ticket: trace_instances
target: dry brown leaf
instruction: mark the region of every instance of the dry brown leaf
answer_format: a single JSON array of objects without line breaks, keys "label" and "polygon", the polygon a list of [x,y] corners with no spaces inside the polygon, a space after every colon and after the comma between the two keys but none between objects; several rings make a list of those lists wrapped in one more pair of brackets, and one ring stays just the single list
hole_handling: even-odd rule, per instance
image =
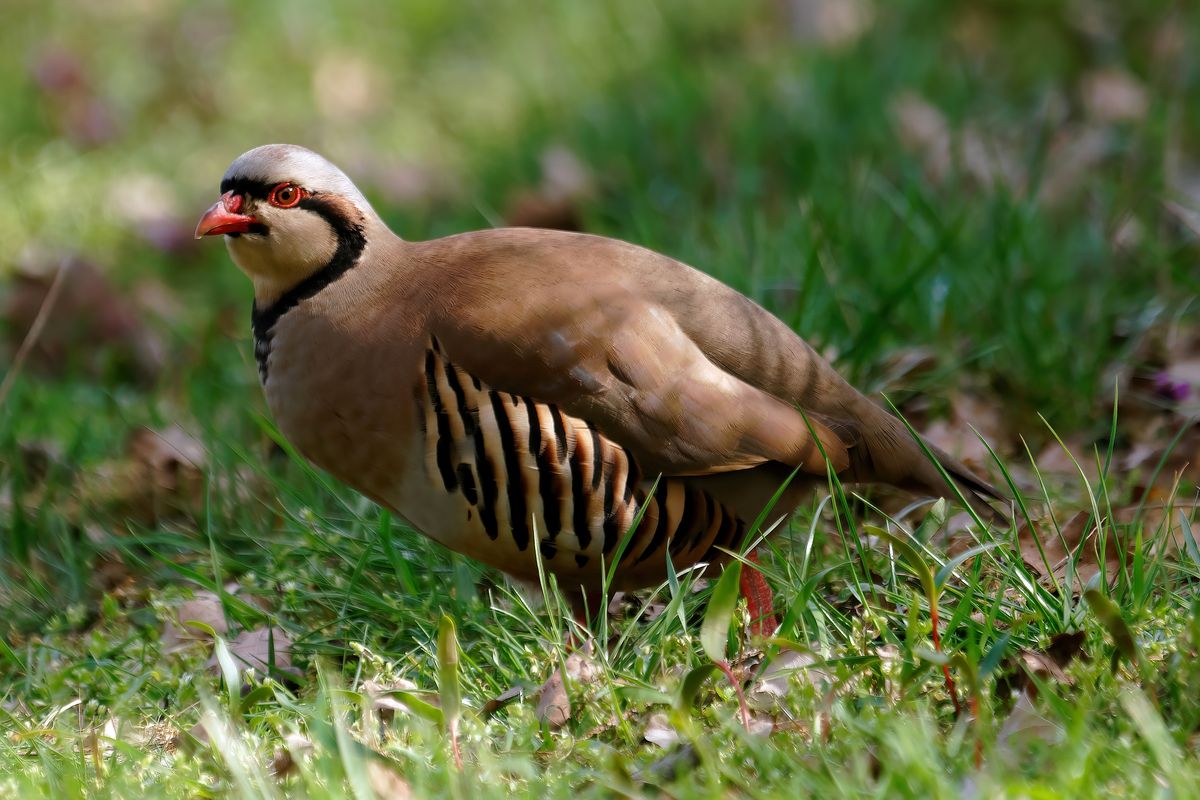
[{"label": "dry brown leaf", "polygon": [[[286,679],[289,676],[296,678],[302,677],[302,672],[292,664],[292,641],[287,632],[278,627],[263,627],[244,631],[228,643],[229,652],[240,670],[252,668],[260,675]],[[207,663],[208,669],[219,673],[220,667],[215,655]],[[274,651],[274,671],[271,670],[271,649],[273,645]]]},{"label": "dry brown leaf", "polygon": [[1059,740],[1063,732],[1059,725],[1046,717],[1037,708],[1038,684],[1031,679],[1035,677],[1040,681],[1070,686],[1074,683],[1065,670],[1071,661],[1083,655],[1081,649],[1087,635],[1083,631],[1055,634],[1045,651],[1022,650],[1009,662],[1011,669],[997,681],[997,697],[1019,692],[1016,701],[1002,724],[997,737],[997,748],[1000,756],[1007,759],[1013,756],[1017,748],[1024,748],[1036,742],[1051,742]]},{"label": "dry brown leaf", "polygon": [[59,271],[64,270],[60,289],[47,313],[45,324],[30,351],[28,364],[32,369],[58,375],[70,367],[79,367],[91,374],[101,374],[110,364],[117,365],[119,373],[148,382],[156,378],[163,366],[165,349],[160,338],[143,323],[136,308],[94,265],[78,257],[70,256],[59,260],[26,265],[16,272],[3,311],[11,346],[16,349],[25,338],[42,308]]},{"label": "dry brown leaf", "polygon": [[906,91],[893,98],[888,109],[901,146],[911,154],[921,159],[927,175],[931,181],[937,184],[943,183],[948,176],[951,167],[953,138],[948,121],[939,109],[914,92]]},{"label": "dry brown leaf", "polygon": [[987,132],[979,125],[973,123],[965,126],[959,138],[958,147],[958,157],[963,171],[981,187],[989,190],[1001,186],[1016,194],[1023,193],[1027,183],[1025,167],[1009,145],[993,134]]},{"label": "dry brown leaf", "polygon": [[1067,483],[1076,484],[1080,479],[1080,470],[1093,488],[1098,485],[1100,477],[1100,468],[1097,462],[1095,445],[1090,441],[1077,437],[1065,439],[1065,447],[1056,440],[1049,442],[1035,458],[1038,469],[1043,475],[1060,475]]},{"label": "dry brown leaf", "polygon": [[1113,151],[1112,134],[1107,128],[1092,126],[1074,126],[1061,129],[1051,141],[1045,160],[1045,168],[1038,190],[1037,197],[1040,203],[1050,208],[1058,208],[1077,195],[1087,178],[1094,173],[1094,169]]},{"label": "dry brown leaf", "polygon": [[643,733],[643,739],[664,749],[668,749],[680,742],[682,738],[679,733],[670,723],[666,714],[661,712],[655,712],[648,717]]},{"label": "dry brown leaf", "polygon": [[47,116],[60,133],[77,145],[88,147],[98,146],[112,141],[120,132],[117,118],[108,101],[97,93],[90,78],[91,70],[80,58],[77,51],[55,46],[43,47],[29,65],[29,71],[33,84],[41,91],[39,96]]},{"label": "dry brown leaf", "polygon": [[302,734],[293,732],[288,734],[284,737],[283,745],[275,750],[272,760],[272,771],[275,776],[280,778],[285,777],[295,770],[297,761],[306,757],[313,751],[314,747],[312,741]]},{"label": "dry brown leaf", "polygon": [[499,695],[486,701],[480,709],[480,715],[485,718],[489,717],[497,711],[505,707],[514,701],[523,698],[525,694],[525,688],[521,686],[515,686],[509,688]]},{"label": "dry brown leaf", "polygon": [[949,415],[925,426],[923,436],[929,441],[960,460],[979,475],[986,475],[994,465],[991,455],[980,436],[1000,454],[1010,452],[1011,432],[1008,428],[1005,416],[998,402],[989,402],[978,394],[967,392],[960,392],[951,396]]},{"label": "dry brown leaf", "polygon": [[538,187],[515,192],[509,199],[504,216],[509,225],[567,230],[582,230],[580,207],[594,192],[594,179],[590,170],[571,150],[560,145],[550,147],[542,153],[540,161],[542,177]]},{"label": "dry brown leaf", "polygon": [[199,513],[203,508],[207,451],[201,443],[176,424],[161,430],[139,428],[132,433],[127,441],[125,457],[105,462],[82,475],[77,485],[76,495],[85,506],[104,508],[115,514],[150,524],[165,518]]},{"label": "dry brown leaf", "polygon": [[874,5],[868,0],[784,0],[784,5],[793,37],[799,41],[819,44],[834,48],[848,47],[860,39],[873,25],[875,17]]},{"label": "dry brown leaf", "polygon": [[1007,142],[977,123],[967,123],[959,133],[954,131],[942,112],[929,101],[910,91],[905,91],[894,97],[889,107],[892,123],[901,145],[906,151],[920,159],[930,181],[936,184],[945,182],[954,166],[980,187],[989,190],[1003,185],[1016,194],[1024,191],[1027,181],[1024,165]]},{"label": "dry brown leaf", "polygon": [[220,597],[214,592],[203,590],[195,593],[192,598],[182,603],[179,607],[165,623],[161,641],[162,652],[169,654],[179,652],[198,642],[211,641],[211,636],[207,630],[188,624],[192,622],[200,622],[212,629],[217,636],[225,636],[228,631],[228,625]]},{"label": "dry brown leaf", "polygon": [[[571,717],[571,706],[561,668],[556,668],[538,692],[539,700],[535,712],[537,719],[553,729],[562,727]],[[578,686],[588,685],[599,677],[600,671],[596,664],[583,652],[574,652],[566,660],[566,673],[571,682]]]},{"label": "dry brown leaf", "polygon": [[375,758],[367,762],[366,768],[369,786],[381,800],[411,800],[414,795],[411,787],[398,772]]},{"label": "dry brown leaf", "polygon": [[758,711],[766,712],[778,709],[782,699],[787,696],[790,683],[795,675],[798,680],[807,681],[816,687],[830,678],[824,670],[811,668],[818,660],[812,653],[794,650],[781,650],[766,666],[759,677],[746,692],[746,698],[748,705]]},{"label": "dry brown leaf", "polygon": [[1088,115],[1101,122],[1123,122],[1138,121],[1144,118],[1149,107],[1149,99],[1143,84],[1129,72],[1119,67],[1110,67],[1086,73],[1083,77],[1080,86],[1081,99]]},{"label": "dry brown leaf", "polygon": [[1140,519],[1143,532],[1143,544],[1149,552],[1163,554],[1177,551],[1185,545],[1186,531],[1179,514],[1184,515],[1192,526],[1197,515],[1197,505],[1193,503],[1179,504],[1149,504],[1143,508],[1133,507],[1116,510],[1113,521],[1103,520],[1106,532],[1103,557],[1098,551],[1099,541],[1098,528],[1088,511],[1079,511],[1057,529],[1051,519],[1035,520],[1033,525],[1022,524],[1017,534],[1023,561],[1045,582],[1065,580],[1069,564],[1074,558],[1075,582],[1068,590],[1078,593],[1100,573],[1102,564],[1106,578],[1111,583],[1130,556],[1137,540],[1132,527]]},{"label": "dry brown leaf", "polygon": [[417,685],[405,679],[400,679],[386,684],[373,680],[364,681],[361,688],[381,722],[385,724],[390,723],[397,713],[407,716],[409,709],[392,695],[396,692],[411,692],[418,691]]},{"label": "dry brown leaf", "polygon": [[1060,740],[1064,732],[1061,727],[1038,711],[1034,700],[1028,691],[1022,691],[1002,724],[997,735],[996,745],[998,754],[1003,758],[1009,759],[1016,755],[1017,748],[1024,748],[1035,742],[1043,742],[1052,743]]},{"label": "dry brown leaf", "polygon": [[[1071,591],[1081,591],[1100,570],[1100,560],[1096,548],[1096,526],[1090,523],[1090,512],[1080,511],[1061,525],[1061,533],[1056,529],[1053,520],[1047,519],[1023,524],[1017,534],[1023,561],[1041,578],[1048,581],[1051,577],[1063,581],[1073,555],[1078,552],[1078,558],[1075,564],[1076,584]],[[1116,575],[1121,565],[1121,557],[1116,538],[1110,535],[1105,543],[1104,564],[1105,574],[1111,577]]]},{"label": "dry brown leaf", "polygon": [[312,91],[317,109],[326,119],[336,121],[356,121],[368,116],[389,101],[389,91],[386,73],[370,59],[358,53],[346,51],[333,51],[315,57],[312,77]]}]

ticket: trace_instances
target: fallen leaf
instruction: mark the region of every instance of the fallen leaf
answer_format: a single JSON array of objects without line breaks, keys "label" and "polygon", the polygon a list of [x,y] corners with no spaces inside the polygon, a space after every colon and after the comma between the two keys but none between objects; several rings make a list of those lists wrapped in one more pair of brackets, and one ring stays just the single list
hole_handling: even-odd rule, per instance
[{"label": "fallen leaf", "polygon": [[681,741],[682,738],[679,733],[670,723],[665,713],[657,712],[648,717],[643,733],[643,739],[664,749],[668,749]]},{"label": "fallen leaf", "polygon": [[935,184],[942,184],[949,175],[952,159],[952,134],[947,120],[938,108],[914,92],[906,91],[894,97],[889,105],[889,113],[900,144],[908,152],[921,160],[928,178]]},{"label": "fallen leaf", "polygon": [[480,709],[480,715],[485,718],[489,717],[514,701],[523,698],[525,694],[525,688],[521,686],[515,686],[508,689],[499,695],[486,701]]},{"label": "fallen leaf", "polygon": [[312,91],[317,109],[326,119],[338,122],[359,120],[380,109],[391,98],[385,73],[370,59],[359,53],[344,51],[332,51],[312,59],[315,63],[312,74]]},{"label": "fallen leaf", "polygon": [[997,735],[996,745],[997,753],[1006,760],[1012,759],[1018,755],[1017,750],[1027,748],[1035,743],[1054,743],[1062,738],[1064,731],[1062,727],[1038,711],[1034,700],[1028,692],[1022,691],[1002,724]]},{"label": "fallen leaf", "polygon": [[284,738],[283,745],[275,750],[272,760],[272,773],[279,778],[283,778],[295,771],[297,761],[306,757],[311,754],[314,748],[312,741],[302,734],[294,732],[287,734]]},{"label": "fallen leaf", "polygon": [[[538,692],[539,699],[535,714],[538,720],[553,729],[562,727],[571,717],[571,706],[561,668],[556,668]],[[598,666],[583,652],[574,652],[565,660],[566,673],[570,681],[577,686],[585,686],[595,681],[600,673]]]},{"label": "fallen leaf", "polygon": [[[290,635],[280,627],[264,627],[244,631],[228,643],[229,651],[240,670],[252,668],[260,675],[273,677],[284,680],[301,678],[304,674],[292,663],[292,641]],[[209,669],[219,674],[221,669],[215,655],[206,663]],[[274,670],[271,669],[271,650],[273,646],[274,652]]]},{"label": "fallen leaf", "polygon": [[366,770],[370,787],[381,800],[409,800],[414,796],[412,788],[396,770],[386,765],[377,759],[371,759],[367,761]]},{"label": "fallen leaf", "polygon": [[163,429],[137,428],[127,438],[125,457],[108,461],[82,473],[76,487],[76,496],[84,506],[104,509],[113,514],[151,524],[161,519],[199,514],[203,510],[208,456],[204,445],[176,424]]},{"label": "fallen leaf", "polygon": [[[1097,462],[1095,442],[1077,437],[1070,437],[1062,444],[1055,440],[1048,442],[1035,458],[1038,470],[1044,475],[1059,475],[1074,485],[1079,482],[1081,471],[1091,487],[1096,487],[1100,480],[1100,466]],[[1103,451],[1099,454],[1103,459]]]},{"label": "fallen leaf", "polygon": [[996,135],[977,124],[971,123],[964,127],[958,141],[958,157],[961,169],[981,187],[988,190],[1004,187],[1014,194],[1022,194],[1026,185],[1026,174],[1024,165],[1009,145]]},{"label": "fallen leaf", "polygon": [[815,43],[834,48],[848,47],[860,39],[873,25],[875,17],[874,5],[868,0],[785,0],[784,6],[792,35],[797,41]]},{"label": "fallen leaf", "polygon": [[1017,698],[1001,726],[997,736],[997,752],[1005,759],[1013,758],[1017,750],[1038,742],[1054,742],[1059,740],[1063,733],[1062,727],[1042,714],[1037,708],[1038,686],[1031,678],[1036,678],[1043,683],[1051,683],[1069,686],[1074,682],[1065,671],[1070,662],[1082,655],[1082,646],[1087,638],[1084,631],[1055,634],[1044,651],[1021,649],[1013,659],[1008,659],[1009,667],[997,681],[996,693],[998,697],[1017,692]]},{"label": "fallen leaf", "polygon": [[1088,177],[1094,174],[1095,168],[1113,153],[1114,147],[1112,132],[1106,128],[1094,126],[1066,126],[1057,132],[1050,143],[1046,156],[1044,170],[1037,191],[1037,198],[1040,204],[1052,209],[1065,206],[1067,202],[1077,196]]},{"label": "fallen leaf", "polygon": [[[1054,520],[1049,518],[1022,524],[1018,532],[1018,540],[1023,561],[1044,581],[1064,580],[1075,554],[1075,584],[1067,590],[1080,592],[1100,571],[1101,557],[1096,551],[1097,529],[1088,511],[1079,511],[1057,528]],[[1122,564],[1115,536],[1108,536],[1103,561],[1106,576],[1114,577]]]},{"label": "fallen leaf", "polygon": [[[1106,532],[1103,556],[1099,551],[1099,530],[1089,511],[1080,511],[1061,524],[1059,531],[1050,518],[1023,523],[1017,533],[1022,560],[1046,583],[1065,580],[1073,560],[1076,579],[1068,591],[1080,592],[1103,570],[1110,586],[1131,556],[1139,540],[1133,525],[1140,522],[1143,531],[1142,544],[1147,553],[1170,554],[1186,546],[1184,528],[1193,524],[1198,507],[1195,503],[1177,503],[1115,509],[1113,519],[1104,519],[1103,524]],[[1180,518],[1181,513],[1189,520],[1186,525]]]},{"label": "fallen leaf", "polygon": [[[3,310],[11,345],[15,350],[24,341],[40,312],[45,313],[44,325],[29,349],[28,365],[39,372],[59,375],[71,368],[77,367],[92,375],[108,374],[110,366],[116,366],[116,375],[151,382],[159,375],[165,359],[165,349],[160,338],[143,323],[136,309],[123,292],[118,291],[94,265],[75,255],[55,261],[24,265],[16,272]],[[46,302],[59,270],[64,271],[57,296]]]},{"label": "fallen leaf", "polygon": [[504,215],[509,225],[567,230],[582,230],[580,207],[593,193],[594,180],[590,170],[572,151],[562,146],[552,146],[542,153],[540,163],[542,177],[539,187],[517,191],[509,198]]},{"label": "fallen leaf", "polygon": [[746,694],[747,703],[757,711],[767,712],[778,708],[783,698],[787,696],[793,677],[818,686],[830,678],[824,670],[811,668],[819,660],[811,653],[797,650],[787,649],[781,651],[771,659],[760,675],[752,684]]},{"label": "fallen leaf", "polygon": [[1080,86],[1080,96],[1087,114],[1101,122],[1123,122],[1138,121],[1144,118],[1149,106],[1149,99],[1143,84],[1126,70],[1118,67],[1110,67],[1089,72],[1083,76]]},{"label": "fallen leaf", "polygon": [[975,472],[986,477],[995,466],[987,445],[1001,455],[1011,453],[1013,449],[1013,435],[1009,425],[1008,416],[1000,403],[975,392],[961,391],[950,395],[948,415],[926,425],[922,432],[926,439],[962,461]]},{"label": "fallen leaf", "polygon": [[166,621],[161,639],[162,652],[169,654],[179,652],[198,642],[211,641],[211,635],[207,630],[188,624],[192,622],[199,622],[209,627],[217,636],[225,636],[228,631],[228,626],[223,605],[218,595],[212,591],[202,590],[195,593],[192,598],[182,603]]},{"label": "fallen leaf", "polygon": [[688,743],[657,760],[644,769],[634,771],[631,777],[634,781],[651,783],[672,782],[676,780],[686,772],[693,770],[700,764],[700,758],[694,747]]}]

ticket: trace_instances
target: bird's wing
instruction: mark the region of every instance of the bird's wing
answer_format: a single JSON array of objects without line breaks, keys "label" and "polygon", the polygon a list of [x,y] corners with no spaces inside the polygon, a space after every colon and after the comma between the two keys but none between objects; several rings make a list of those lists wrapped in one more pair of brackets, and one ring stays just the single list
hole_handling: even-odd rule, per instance
[{"label": "bird's wing", "polygon": [[[688,304],[674,307],[639,288],[638,269],[660,258],[643,250],[591,237],[577,238],[568,263],[540,236],[506,250],[499,230],[474,259],[469,252],[441,256],[439,267],[443,290],[430,322],[430,332],[459,367],[495,388],[556,405],[596,426],[602,433],[632,451],[646,470],[673,475],[700,475],[747,469],[773,460],[824,476],[827,460],[840,472],[849,462],[846,443],[817,416],[811,416],[716,364],[679,322]],[[681,266],[675,280],[692,281],[691,270]]]}]

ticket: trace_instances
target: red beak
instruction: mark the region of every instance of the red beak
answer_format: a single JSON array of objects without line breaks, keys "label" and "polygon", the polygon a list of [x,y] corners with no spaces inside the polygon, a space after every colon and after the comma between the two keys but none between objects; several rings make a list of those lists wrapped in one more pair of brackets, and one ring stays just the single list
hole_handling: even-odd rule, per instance
[{"label": "red beak", "polygon": [[247,232],[259,222],[255,217],[240,213],[244,199],[232,191],[228,191],[203,214],[195,230],[195,238],[199,239],[204,236]]}]

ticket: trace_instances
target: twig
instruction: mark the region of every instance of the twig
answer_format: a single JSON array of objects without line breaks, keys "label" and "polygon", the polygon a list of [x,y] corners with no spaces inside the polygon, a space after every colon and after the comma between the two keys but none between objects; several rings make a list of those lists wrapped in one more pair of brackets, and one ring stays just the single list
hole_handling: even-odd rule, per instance
[{"label": "twig", "polygon": [[60,266],[25,337],[15,355],[11,366],[0,385],[0,408],[2,408],[7,397],[29,354],[35,346],[56,303],[66,274],[72,267],[68,260]]}]

